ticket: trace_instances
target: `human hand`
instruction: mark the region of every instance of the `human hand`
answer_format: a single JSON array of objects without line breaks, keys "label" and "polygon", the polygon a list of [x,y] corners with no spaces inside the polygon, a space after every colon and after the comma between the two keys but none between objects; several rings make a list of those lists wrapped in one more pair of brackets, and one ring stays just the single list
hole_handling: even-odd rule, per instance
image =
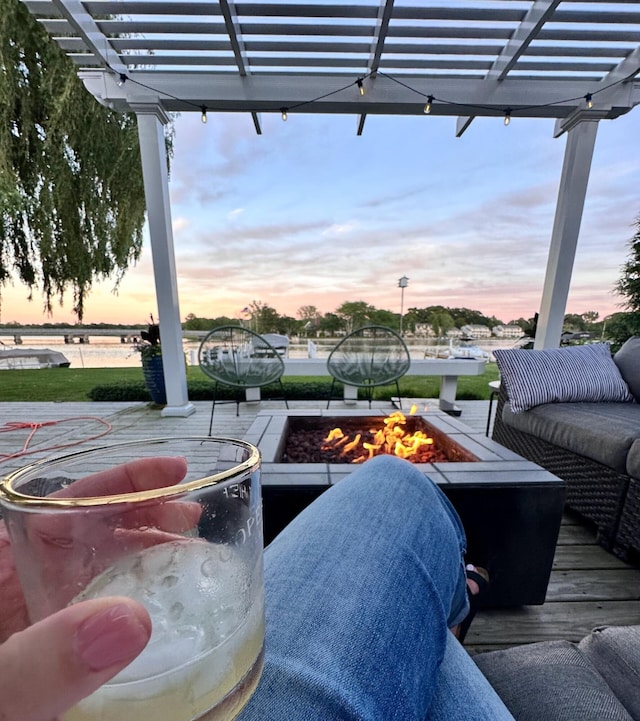
[{"label": "human hand", "polygon": [[[0,648],[0,719],[10,721],[48,721],[99,687],[132,661],[146,645],[150,635],[150,622],[146,609],[128,599],[95,599],[66,608],[29,627],[25,600],[18,579],[13,555],[4,523],[0,521],[0,642],[7,640]],[[152,458],[136,461],[83,479],[57,495],[110,495],[172,485],[179,482],[187,472],[184,458]],[[199,520],[200,510],[199,504],[168,502],[144,512],[147,516],[141,518],[138,511],[130,511],[130,529],[121,530],[119,536],[104,541],[111,543],[114,558],[133,548],[141,548],[175,538],[174,534],[190,528]],[[39,519],[29,530],[36,535],[48,562],[47,568],[51,584],[59,585],[72,571],[61,565],[63,548],[72,539],[58,518]],[[148,531],[134,530],[141,520],[148,523]]]},{"label": "human hand", "polygon": [[146,645],[151,635],[151,624],[147,611],[139,604],[127,598],[102,598],[83,602],[66,608],[27,628],[12,635],[0,648],[0,718],[4,721],[51,721],[100,687],[136,658]]},{"label": "human hand", "polygon": [[[42,513],[20,514],[18,523],[8,515],[7,520],[16,548],[14,552],[23,584],[53,590],[50,594],[30,594],[29,609],[32,622],[40,620],[66,605],[92,580],[120,559],[152,546],[185,538],[183,534],[196,526],[201,514],[200,504],[176,499],[171,500],[160,497],[133,503],[104,504],[100,506],[69,508]],[[144,491],[177,484],[186,475],[186,459],[164,457],[141,459],[90,475],[53,494],[56,498],[116,495]]]}]

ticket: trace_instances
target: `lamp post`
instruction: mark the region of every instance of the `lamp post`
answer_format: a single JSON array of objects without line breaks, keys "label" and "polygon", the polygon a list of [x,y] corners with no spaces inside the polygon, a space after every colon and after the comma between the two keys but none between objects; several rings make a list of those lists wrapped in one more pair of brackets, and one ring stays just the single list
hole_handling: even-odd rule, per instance
[{"label": "lamp post", "polygon": [[401,290],[401,301],[400,324],[400,336],[403,337],[403,318],[404,296],[404,289],[408,286],[408,282],[409,278],[403,275],[398,281],[398,286]]}]

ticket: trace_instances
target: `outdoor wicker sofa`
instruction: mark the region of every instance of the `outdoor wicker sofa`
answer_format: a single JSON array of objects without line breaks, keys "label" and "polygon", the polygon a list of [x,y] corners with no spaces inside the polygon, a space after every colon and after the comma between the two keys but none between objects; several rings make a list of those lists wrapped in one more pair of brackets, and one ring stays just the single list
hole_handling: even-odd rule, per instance
[{"label": "outdoor wicker sofa", "polygon": [[[601,358],[605,372],[610,374],[605,383],[613,382],[605,393],[600,386],[595,393],[591,377],[585,384],[592,389],[585,393],[584,389],[559,392],[557,385],[562,375],[553,364],[568,358],[584,361],[586,352],[595,353],[595,346],[581,346],[575,349],[556,349],[552,351],[514,351],[523,354],[539,354],[524,356],[524,360],[508,351],[506,358],[496,353],[502,381],[492,436],[496,441],[548,470],[566,482],[566,506],[594,524],[600,544],[625,560],[640,563],[640,336],[628,340],[607,366],[607,358]],[[517,378],[507,366],[515,359],[516,364],[543,361],[543,366],[527,367],[529,391],[533,388],[534,396],[522,403],[521,390],[517,385],[525,376],[521,373]],[[565,385],[580,384],[593,370],[582,364],[571,368]],[[619,386],[615,373],[626,390],[626,396]],[[595,400],[600,396],[617,400]],[[541,398],[552,401],[535,404]],[[514,396],[519,406],[514,411]]]},{"label": "outdoor wicker sofa", "polygon": [[479,654],[472,658],[502,699],[517,721],[640,721],[640,626],[633,626],[596,628],[577,644],[564,641],[548,641]]}]

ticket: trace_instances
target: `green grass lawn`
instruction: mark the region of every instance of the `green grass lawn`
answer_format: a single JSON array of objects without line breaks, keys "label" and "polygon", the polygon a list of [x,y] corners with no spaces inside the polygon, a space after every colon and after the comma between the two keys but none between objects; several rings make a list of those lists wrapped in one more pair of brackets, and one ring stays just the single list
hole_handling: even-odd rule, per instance
[{"label": "green grass lawn", "polygon": [[[0,372],[0,401],[28,402],[63,401],[89,401],[88,392],[94,387],[112,385],[116,387],[129,383],[143,382],[142,368],[129,368],[74,369],[70,368],[61,368],[30,370],[5,370]],[[480,376],[460,376],[458,383],[458,399],[489,399],[488,382],[498,378],[496,363],[489,363],[484,374]],[[439,396],[439,377],[405,376],[400,382],[402,396],[421,398],[431,398]],[[312,381],[329,383],[326,377],[307,377],[283,378],[286,385],[307,384]],[[208,381],[206,377],[198,367],[187,367],[187,381],[200,383]],[[395,393],[395,389],[390,387],[380,391],[380,397],[387,397]]]}]

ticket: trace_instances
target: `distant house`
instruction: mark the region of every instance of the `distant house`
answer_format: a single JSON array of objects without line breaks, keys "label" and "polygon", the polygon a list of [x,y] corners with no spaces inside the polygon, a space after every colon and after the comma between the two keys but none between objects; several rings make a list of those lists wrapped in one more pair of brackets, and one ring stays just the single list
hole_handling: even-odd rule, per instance
[{"label": "distant house", "polygon": [[461,327],[462,335],[469,337],[476,339],[483,338],[490,338],[492,334],[490,329],[486,326],[478,324],[469,324]]},{"label": "distant house", "polygon": [[462,337],[464,334],[462,330],[458,328],[452,328],[446,332],[446,337],[452,339],[456,339]]},{"label": "distant house", "polygon": [[415,323],[415,336],[433,337],[435,334],[431,325],[427,323]]},{"label": "distant house", "polygon": [[507,325],[498,325],[492,328],[492,332],[497,338],[514,339],[520,338],[524,334],[522,329],[519,325],[513,324]]}]

